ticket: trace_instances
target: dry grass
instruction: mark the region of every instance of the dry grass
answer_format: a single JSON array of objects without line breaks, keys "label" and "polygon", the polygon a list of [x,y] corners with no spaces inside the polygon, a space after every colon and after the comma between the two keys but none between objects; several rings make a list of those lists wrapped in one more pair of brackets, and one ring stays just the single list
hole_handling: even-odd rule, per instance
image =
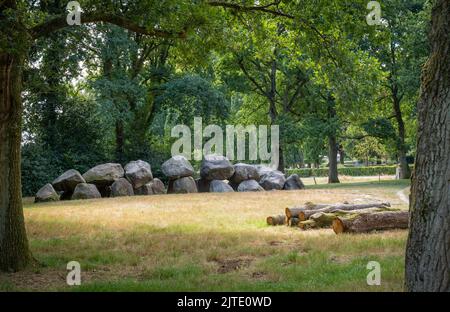
[{"label": "dry grass", "polygon": [[[44,204],[25,204],[26,223],[34,256],[46,266],[14,274],[0,275],[0,290],[70,290],[65,284],[66,264],[73,259],[81,263],[83,284],[79,290],[281,290],[289,291],[310,290],[351,290],[385,291],[402,289],[403,255],[406,231],[397,231],[359,235],[347,235],[337,236],[329,229],[304,232],[286,227],[268,227],[265,223],[266,216],[283,213],[285,207],[298,205],[307,201],[329,203],[377,199],[391,202],[393,206],[407,208],[395,193],[406,187],[406,182],[380,182],[328,186],[320,185],[304,191],[248,193],[169,195],[63,202]],[[382,286],[374,288],[366,285],[366,263],[371,260],[378,260],[382,265]]]}]

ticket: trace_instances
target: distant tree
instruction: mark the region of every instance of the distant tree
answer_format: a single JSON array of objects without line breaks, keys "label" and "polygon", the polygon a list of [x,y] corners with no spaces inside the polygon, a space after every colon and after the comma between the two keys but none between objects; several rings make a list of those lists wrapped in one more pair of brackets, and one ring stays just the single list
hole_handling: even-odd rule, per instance
[{"label": "distant tree", "polygon": [[420,83],[420,69],[428,53],[428,46],[426,40],[426,24],[428,20],[428,11],[425,0],[404,1],[400,0],[394,0],[387,2],[383,2],[382,13],[384,24],[376,27],[376,35],[367,41],[370,53],[377,58],[382,65],[382,70],[387,74],[383,86],[384,90],[380,95],[380,103],[386,102],[390,105],[386,109],[387,117],[394,122],[396,131],[391,138],[395,144],[401,179],[409,179],[411,174],[407,161],[407,154],[409,150],[407,142],[407,123],[409,119],[407,113],[413,114]]}]

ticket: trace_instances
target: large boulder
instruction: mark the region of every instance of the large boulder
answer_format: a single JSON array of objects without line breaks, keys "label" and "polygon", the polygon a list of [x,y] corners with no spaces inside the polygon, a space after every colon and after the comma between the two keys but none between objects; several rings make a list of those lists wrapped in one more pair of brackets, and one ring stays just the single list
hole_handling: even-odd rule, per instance
[{"label": "large boulder", "polygon": [[55,190],[59,192],[69,193],[73,193],[74,190],[77,185],[81,183],[86,183],[85,179],[82,176],[77,170],[71,169],[65,172],[52,182],[52,184]]},{"label": "large boulder", "polygon": [[299,176],[297,174],[293,174],[287,178],[285,183],[284,185],[284,189],[287,190],[300,190],[305,189],[305,187]]},{"label": "large boulder", "polygon": [[132,184],[126,179],[124,178],[120,178],[114,182],[111,186],[111,197],[132,196],[134,195],[134,192]]},{"label": "large boulder", "polygon": [[258,181],[260,180],[260,176],[256,167],[255,166],[241,163],[239,163],[234,165],[234,173],[230,180],[233,184],[239,184],[243,181],[248,180],[254,180]]},{"label": "large boulder", "polygon": [[264,191],[264,188],[260,186],[258,182],[255,180],[248,180],[241,182],[238,187],[238,192],[253,192]]},{"label": "large boulder", "polygon": [[169,186],[168,193],[173,194],[196,193],[198,192],[196,184],[193,178],[191,177],[184,177],[179,179],[170,181]]},{"label": "large boulder", "polygon": [[153,190],[151,182],[149,182],[149,183],[140,187],[136,189],[134,189],[134,194],[136,195],[140,195],[144,196],[153,195]]},{"label": "large boulder", "polygon": [[199,179],[197,179],[196,182],[197,188],[199,193],[205,193],[209,192],[210,188],[210,185],[211,181],[201,178]]},{"label": "large boulder", "polygon": [[261,179],[268,174],[276,170],[264,165],[256,165],[255,168],[256,168]]},{"label": "large boulder", "polygon": [[85,179],[86,183],[90,183],[99,186],[107,186],[113,184],[117,180],[124,176],[124,170],[120,164],[112,163],[108,163],[106,164],[102,164],[92,168],[82,175],[84,179]]},{"label": "large boulder", "polygon": [[260,181],[260,185],[266,190],[282,190],[285,184],[286,180],[285,176],[282,172],[278,171],[272,171],[264,175]]},{"label": "large boulder", "polygon": [[41,202],[43,202],[58,201],[60,197],[52,185],[52,184],[49,183],[45,185],[36,193],[35,200],[36,203]]},{"label": "large boulder", "polygon": [[200,173],[201,177],[207,180],[226,180],[230,178],[234,173],[234,169],[231,163],[226,157],[218,155],[206,155],[202,161]]},{"label": "large boulder", "polygon": [[72,196],[72,200],[91,199],[101,198],[101,195],[97,188],[94,184],[82,183],[81,183],[76,186]]},{"label": "large boulder", "polygon": [[165,186],[163,182],[159,179],[158,178],[154,178],[152,182],[150,182],[152,189],[154,194],[165,194],[166,192]]},{"label": "large boulder", "polygon": [[179,179],[179,178],[192,176],[194,174],[194,170],[192,166],[188,160],[184,156],[178,155],[174,156],[162,164],[161,169],[164,174],[172,180]]},{"label": "large boulder", "polygon": [[210,182],[210,187],[209,191],[211,192],[222,193],[230,192],[234,192],[233,188],[227,183],[223,181],[219,180],[214,180]]},{"label": "large boulder", "polygon": [[136,196],[137,195],[150,195],[165,194],[165,188],[164,183],[160,180],[156,178],[150,182],[143,186],[142,186],[134,191]]},{"label": "large boulder", "polygon": [[125,171],[125,176],[131,183],[135,189],[142,187],[153,179],[153,177],[150,164],[146,162],[141,160],[136,160],[138,161],[133,161],[127,164],[124,169]]}]

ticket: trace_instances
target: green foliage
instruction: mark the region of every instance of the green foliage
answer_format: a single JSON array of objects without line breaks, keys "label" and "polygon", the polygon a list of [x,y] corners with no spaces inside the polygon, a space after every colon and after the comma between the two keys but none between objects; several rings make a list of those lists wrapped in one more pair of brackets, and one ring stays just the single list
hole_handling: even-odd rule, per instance
[{"label": "green foliage", "polygon": [[[122,163],[136,159],[144,159],[150,162],[156,177],[160,174],[159,165],[170,156],[170,128],[177,124],[192,125],[193,117],[202,117],[205,124],[280,124],[282,149],[286,166],[299,167],[305,163],[319,165],[328,153],[329,138],[336,138],[337,144],[343,147],[347,158],[369,159],[374,156],[396,157],[399,142],[398,125],[392,115],[392,98],[394,86],[401,104],[406,133],[404,144],[413,155],[416,129],[416,102],[420,70],[428,51],[425,35],[431,7],[423,0],[382,2],[382,12],[387,24],[370,28],[365,22],[367,0],[261,1],[240,1],[238,5],[263,6],[286,14],[282,17],[258,11],[221,8],[204,1],[169,0],[140,0],[129,2],[82,0],[81,5],[86,13],[101,7],[102,13],[122,16],[149,30],[154,28],[175,33],[186,30],[186,39],[148,37],[116,26],[101,23],[63,29],[37,40],[30,51],[24,77],[24,193],[28,195],[63,171],[72,168],[84,171],[89,166],[102,161],[117,161]],[[65,2],[47,1],[39,7],[23,1],[18,9],[1,12],[11,20],[20,15],[29,28],[65,12]],[[14,31],[11,37],[18,42],[15,47],[20,50],[25,41],[22,33]],[[8,49],[14,48],[6,35],[1,32],[0,45]]]},{"label": "green foliage", "polygon": [[78,96],[73,98],[64,106],[64,110],[58,114],[57,119],[52,130],[53,141],[51,145],[47,144],[41,140],[42,136],[33,137],[32,135],[22,147],[22,176],[23,194],[26,196],[31,196],[35,194],[39,188],[53,180],[65,171],[72,168],[78,170],[83,173],[93,166],[103,162],[110,161],[111,157],[108,141],[107,132],[103,131],[109,127],[104,121],[98,111],[95,103]]}]

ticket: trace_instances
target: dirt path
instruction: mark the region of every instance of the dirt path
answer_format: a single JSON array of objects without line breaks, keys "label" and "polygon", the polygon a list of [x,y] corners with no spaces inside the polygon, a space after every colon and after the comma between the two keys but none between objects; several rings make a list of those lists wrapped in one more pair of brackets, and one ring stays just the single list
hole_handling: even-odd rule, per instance
[{"label": "dirt path", "polygon": [[401,201],[406,202],[404,203],[409,204],[409,197],[404,193],[408,191],[409,191],[410,187],[408,187],[404,189],[399,191],[396,193],[398,197],[399,197]]}]

